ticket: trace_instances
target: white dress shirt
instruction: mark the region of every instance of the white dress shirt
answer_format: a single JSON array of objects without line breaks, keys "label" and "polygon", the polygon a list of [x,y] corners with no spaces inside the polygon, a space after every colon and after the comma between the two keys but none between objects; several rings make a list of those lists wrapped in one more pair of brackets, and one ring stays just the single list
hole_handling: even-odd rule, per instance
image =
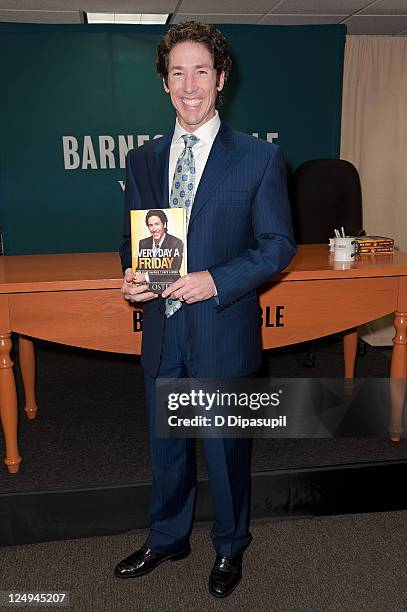
[{"label": "white dress shirt", "polygon": [[[163,242],[166,236],[166,234],[165,232],[159,243],[157,245],[155,242],[153,237],[153,241],[152,249],[153,253],[152,253],[154,257],[156,257],[159,249],[161,249]],[[144,272],[145,280],[149,283],[150,281],[148,272]]]},{"label": "white dress shirt", "polygon": [[[214,141],[220,127],[220,120],[218,111],[215,111],[215,116],[195,131],[193,133],[199,140],[192,149],[195,163],[195,170],[194,191],[192,201],[192,206],[195,195]],[[182,135],[189,133],[179,124],[177,117],[170,150],[169,163],[169,196],[170,198],[176,163],[185,146]],[[216,286],[215,288],[214,299],[218,302]]]},{"label": "white dress shirt", "polygon": [[163,243],[166,236],[166,231],[158,244],[155,243],[154,238],[153,239],[153,256],[156,256],[157,251],[160,249]]},{"label": "white dress shirt", "polygon": [[[193,147],[192,151],[194,156],[195,164],[195,173],[194,190],[192,204],[195,195],[214,141],[220,127],[220,120],[218,112],[215,110],[215,116],[195,131],[193,133],[199,140]],[[169,163],[169,197],[170,197],[176,163],[185,146],[182,135],[189,133],[180,125],[177,118],[176,122],[170,150]]]}]

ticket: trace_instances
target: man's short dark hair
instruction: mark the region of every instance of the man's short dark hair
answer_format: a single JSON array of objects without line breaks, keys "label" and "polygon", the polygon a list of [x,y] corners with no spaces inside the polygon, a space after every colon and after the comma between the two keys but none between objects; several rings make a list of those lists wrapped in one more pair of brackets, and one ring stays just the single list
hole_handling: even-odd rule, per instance
[{"label": "man's short dark hair", "polygon": [[159,209],[155,210],[149,210],[146,215],[145,222],[148,227],[148,223],[149,219],[153,216],[157,216],[166,227],[167,229],[168,223],[168,219],[165,213],[162,209]]},{"label": "man's short dark hair", "polygon": [[[232,61],[226,40],[220,31],[212,25],[196,21],[186,21],[172,27],[165,35],[159,45],[157,52],[157,60],[156,65],[158,74],[168,86],[168,72],[169,56],[170,52],[175,45],[184,42],[190,42],[201,43],[207,48],[213,59],[213,64],[216,71],[218,80],[222,72],[224,72],[226,81],[230,73],[232,65]],[[216,104],[217,109],[222,100],[221,92],[218,92]]]}]

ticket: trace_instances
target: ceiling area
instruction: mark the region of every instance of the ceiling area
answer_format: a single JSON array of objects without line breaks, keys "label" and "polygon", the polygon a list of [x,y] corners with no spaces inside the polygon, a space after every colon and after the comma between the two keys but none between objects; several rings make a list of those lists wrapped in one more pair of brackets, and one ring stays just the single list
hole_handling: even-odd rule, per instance
[{"label": "ceiling area", "polygon": [[407,0],[172,0],[0,0],[0,21],[7,22],[52,23],[84,23],[84,12],[147,13],[171,13],[170,23],[176,23],[187,20],[196,19],[210,23],[258,24],[265,25],[345,24],[349,35],[407,35]]}]

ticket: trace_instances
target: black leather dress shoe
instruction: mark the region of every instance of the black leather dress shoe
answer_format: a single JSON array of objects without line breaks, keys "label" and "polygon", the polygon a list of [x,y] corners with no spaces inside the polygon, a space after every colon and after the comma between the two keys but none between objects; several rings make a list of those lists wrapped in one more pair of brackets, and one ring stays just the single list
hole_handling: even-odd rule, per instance
[{"label": "black leather dress shoe", "polygon": [[120,578],[130,578],[144,575],[152,571],[161,563],[168,560],[175,561],[182,559],[188,556],[190,552],[190,548],[174,553],[159,553],[153,551],[144,544],[140,549],[121,561],[114,569],[114,574]]},{"label": "black leather dress shoe", "polygon": [[240,582],[242,575],[242,555],[229,557],[225,556],[217,555],[215,561],[209,580],[209,590],[212,595],[219,598],[228,597]]}]

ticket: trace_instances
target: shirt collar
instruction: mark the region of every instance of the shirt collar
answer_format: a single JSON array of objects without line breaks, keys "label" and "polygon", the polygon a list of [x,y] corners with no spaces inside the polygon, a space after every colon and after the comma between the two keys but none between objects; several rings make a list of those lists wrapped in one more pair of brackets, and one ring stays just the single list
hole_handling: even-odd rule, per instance
[{"label": "shirt collar", "polygon": [[[195,131],[193,133],[200,141],[206,144],[212,144],[218,132],[220,125],[220,118],[217,109],[215,112],[215,116],[208,121]],[[188,133],[179,123],[177,117],[176,121],[172,141],[172,146],[180,140],[182,135]]]},{"label": "shirt collar", "polygon": [[156,246],[155,242],[153,237],[153,249],[156,248],[161,248],[162,245],[166,235],[165,233],[164,235],[160,241]]}]

